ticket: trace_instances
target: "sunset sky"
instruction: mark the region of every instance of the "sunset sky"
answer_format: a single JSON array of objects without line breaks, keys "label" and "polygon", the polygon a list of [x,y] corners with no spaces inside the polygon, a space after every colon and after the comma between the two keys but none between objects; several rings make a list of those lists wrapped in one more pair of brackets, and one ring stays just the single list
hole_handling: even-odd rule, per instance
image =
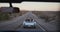
[{"label": "sunset sky", "polygon": [[[58,11],[60,6],[60,3],[50,2],[23,2],[21,3],[16,3],[18,4],[14,3],[13,4],[12,3],[13,7],[18,7],[22,10],[28,10],[33,11],[31,10],[43,11]],[[9,7],[9,4],[7,3],[2,3],[4,4],[0,3],[0,7]]]}]

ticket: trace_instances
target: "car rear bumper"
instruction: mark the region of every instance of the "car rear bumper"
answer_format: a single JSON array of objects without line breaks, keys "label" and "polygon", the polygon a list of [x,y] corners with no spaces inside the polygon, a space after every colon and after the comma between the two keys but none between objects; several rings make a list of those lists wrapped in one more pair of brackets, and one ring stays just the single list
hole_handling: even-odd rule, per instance
[{"label": "car rear bumper", "polygon": [[25,25],[22,27],[27,28],[33,28],[37,26],[32,25]]}]

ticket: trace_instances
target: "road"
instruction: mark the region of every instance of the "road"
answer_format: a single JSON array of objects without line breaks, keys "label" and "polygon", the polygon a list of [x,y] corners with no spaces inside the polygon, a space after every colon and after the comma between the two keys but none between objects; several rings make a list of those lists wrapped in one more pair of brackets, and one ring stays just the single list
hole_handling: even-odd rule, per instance
[{"label": "road", "polygon": [[[25,30],[29,31],[27,30],[31,31],[29,30],[34,30],[37,31],[35,30],[39,31],[37,30],[42,31],[46,31],[46,29],[42,26],[41,25],[39,22],[44,20],[38,19],[38,17],[31,12],[27,12],[27,13],[21,16],[15,18],[9,21],[2,23],[0,23],[0,30],[11,30],[16,31],[23,30],[27,31]],[[35,20],[36,20],[37,24],[36,28],[35,29],[31,28],[33,29],[27,28],[23,28],[23,24],[22,26],[23,21],[27,18],[31,18]]]}]

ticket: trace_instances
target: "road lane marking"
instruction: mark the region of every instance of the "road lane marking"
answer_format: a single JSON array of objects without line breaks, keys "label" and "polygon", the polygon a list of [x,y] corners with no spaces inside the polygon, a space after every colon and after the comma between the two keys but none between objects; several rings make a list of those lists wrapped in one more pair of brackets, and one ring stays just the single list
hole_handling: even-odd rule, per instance
[{"label": "road lane marking", "polygon": [[47,30],[35,20],[35,22],[37,22],[38,26],[44,31],[49,32]]}]

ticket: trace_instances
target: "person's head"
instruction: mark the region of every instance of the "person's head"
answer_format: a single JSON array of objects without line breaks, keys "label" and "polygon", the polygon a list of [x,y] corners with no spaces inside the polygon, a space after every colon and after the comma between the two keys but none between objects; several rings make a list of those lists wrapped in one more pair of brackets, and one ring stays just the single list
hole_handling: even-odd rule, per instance
[{"label": "person's head", "polygon": [[33,21],[33,19],[30,20]]}]

